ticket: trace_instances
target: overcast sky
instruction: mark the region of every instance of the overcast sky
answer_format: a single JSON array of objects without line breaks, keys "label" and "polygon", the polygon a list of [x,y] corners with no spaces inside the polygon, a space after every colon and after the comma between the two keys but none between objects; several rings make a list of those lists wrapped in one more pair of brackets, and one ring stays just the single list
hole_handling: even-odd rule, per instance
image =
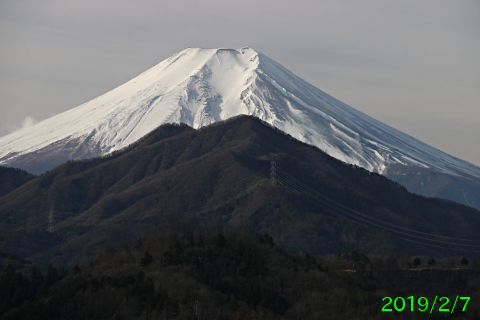
[{"label": "overcast sky", "polygon": [[369,0],[320,0],[290,1],[274,0],[220,1],[180,0],[174,1],[88,0],[74,1],[33,0],[0,0],[0,136],[77,106],[106,92],[127,81],[186,47],[231,48],[250,46],[275,60],[300,77],[340,100],[385,123],[409,134],[441,150],[480,166],[480,0],[474,0]]}]

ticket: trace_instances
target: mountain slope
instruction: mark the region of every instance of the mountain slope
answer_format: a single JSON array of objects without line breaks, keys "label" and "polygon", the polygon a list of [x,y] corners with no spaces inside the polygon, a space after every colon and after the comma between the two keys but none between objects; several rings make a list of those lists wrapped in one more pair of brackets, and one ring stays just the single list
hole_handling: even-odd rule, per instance
[{"label": "mountain slope", "polygon": [[0,166],[0,197],[10,192],[16,188],[27,182],[35,177],[35,176],[23,170],[9,167],[4,167]]},{"label": "mountain slope", "polygon": [[[195,226],[216,221],[272,234],[276,242],[292,250],[316,253],[334,253],[356,249],[371,253],[382,253],[409,249],[410,253],[440,254],[461,248],[464,255],[474,255],[479,238],[480,216],[477,210],[449,201],[429,199],[409,193],[401,186],[381,176],[339,161],[311,146],[304,144],[252,117],[244,116],[195,130],[185,125],[165,125],[152,132],[130,148],[115,153],[110,157],[67,163],[23,185],[0,199],[0,250],[13,253],[37,262],[75,263],[79,261],[87,262],[102,246],[115,245],[146,230],[170,223],[188,222]],[[276,187],[270,185],[270,161],[276,161],[278,178]],[[323,202],[317,192],[344,206],[357,210],[344,215],[346,208]],[[49,211],[53,205],[52,232],[47,232]],[[410,237],[405,229],[414,229],[421,233]],[[396,239],[390,232],[393,227],[399,232]],[[433,240],[425,240],[427,234],[434,234]],[[379,223],[378,218],[391,224]],[[370,217],[359,217],[361,213]],[[352,212],[357,218],[351,219]],[[467,238],[472,241],[457,240]],[[366,219],[374,223],[365,223]]]},{"label": "mountain slope", "polygon": [[[83,159],[106,154],[123,148],[134,142],[163,123],[185,123],[192,127],[197,128],[241,114],[256,116],[301,141],[314,145],[337,159],[360,166],[368,170],[386,175],[393,179],[401,179],[406,171],[420,171],[425,169],[464,179],[473,185],[463,197],[451,199],[463,203],[477,203],[480,189],[480,168],[474,165],[446,154],[380,122],[348,106],[302,80],[274,61],[251,48],[247,47],[238,50],[190,48],[176,54],[119,87],[89,102],[32,126],[0,138],[0,163],[23,168],[35,173],[44,172],[70,159]],[[443,190],[438,194],[453,194],[448,190]],[[408,186],[421,191],[419,186]]]}]

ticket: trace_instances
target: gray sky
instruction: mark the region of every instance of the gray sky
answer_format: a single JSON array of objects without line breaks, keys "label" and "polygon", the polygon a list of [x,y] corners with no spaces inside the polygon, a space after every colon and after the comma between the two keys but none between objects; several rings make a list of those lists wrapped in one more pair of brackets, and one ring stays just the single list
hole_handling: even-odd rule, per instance
[{"label": "gray sky", "polygon": [[76,1],[48,0],[0,0],[0,136],[82,104],[129,80],[175,53],[188,47],[223,48],[239,48],[248,45],[272,58],[308,82],[357,109],[452,155],[480,166],[480,0],[397,0],[315,0],[293,1],[273,0],[221,1],[179,0],[175,1],[87,0]]}]

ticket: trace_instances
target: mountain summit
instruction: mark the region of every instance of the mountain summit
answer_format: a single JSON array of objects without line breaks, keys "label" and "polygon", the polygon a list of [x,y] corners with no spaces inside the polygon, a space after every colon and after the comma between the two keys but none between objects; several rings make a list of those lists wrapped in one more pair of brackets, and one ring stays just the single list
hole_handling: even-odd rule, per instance
[{"label": "mountain summit", "polygon": [[[34,173],[44,172],[70,159],[80,159],[103,155],[126,147],[164,123],[186,123],[195,129],[242,114],[258,117],[299,140],[315,146],[338,159],[402,181],[407,187],[425,195],[434,196],[447,191],[438,189],[439,180],[445,185],[455,185],[455,193],[462,194],[450,199],[471,205],[472,201],[480,201],[473,196],[480,188],[480,168],[474,165],[446,154],[408,135],[390,127],[354,109],[307,83],[271,59],[248,46],[237,50],[189,48],[174,55],[128,82],[93,100],[27,128],[22,129],[0,138],[0,164],[23,168]],[[435,181],[435,186],[429,187],[427,179]]]}]

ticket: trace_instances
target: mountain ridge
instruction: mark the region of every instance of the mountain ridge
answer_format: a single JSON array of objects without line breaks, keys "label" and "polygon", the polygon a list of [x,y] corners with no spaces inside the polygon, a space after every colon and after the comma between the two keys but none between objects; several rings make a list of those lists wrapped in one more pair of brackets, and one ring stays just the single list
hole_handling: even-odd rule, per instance
[{"label": "mountain ridge", "polygon": [[[250,116],[241,116],[195,130],[184,124],[165,124],[128,148],[117,151],[106,157],[79,161],[70,161],[28,182],[0,198],[0,249],[37,262],[74,263],[78,261],[86,262],[100,249],[126,237],[134,237],[143,231],[167,224],[189,221],[195,226],[214,221],[271,234],[275,241],[290,250],[317,253],[334,253],[347,250],[359,249],[373,253],[405,250],[438,253],[438,248],[414,244],[422,239],[414,238],[412,242],[405,242],[390,235],[387,229],[377,229],[372,225],[364,225],[338,217],[331,207],[307,195],[313,194],[290,178],[294,177],[310,188],[343,205],[374,218],[388,221],[403,228],[455,238],[469,238],[478,243],[479,211],[447,200],[429,199],[409,193],[404,187],[382,176],[342,162],[329,156],[315,147],[298,141],[277,128]],[[278,186],[270,186],[270,161],[277,161]],[[48,215],[52,207],[55,213],[53,232],[47,232]]]},{"label": "mountain ridge", "polygon": [[[395,180],[401,180],[405,172],[390,170],[395,164],[419,171],[431,169],[450,176],[455,176],[472,181],[475,187],[465,186],[469,199],[465,202],[480,204],[477,194],[480,189],[480,167],[449,155],[380,122],[345,104],[304,81],[273,60],[249,47],[239,49],[214,49],[188,48],[174,55],[122,85],[82,105],[30,127],[0,138],[0,163],[23,168],[34,173],[41,173],[71,159],[82,159],[107,154],[131,144],[163,123],[185,123],[196,129],[241,114],[253,115],[269,123],[299,140],[316,146],[338,159],[387,176]],[[414,184],[409,189],[423,190]],[[451,199],[464,203],[463,197]]]}]

